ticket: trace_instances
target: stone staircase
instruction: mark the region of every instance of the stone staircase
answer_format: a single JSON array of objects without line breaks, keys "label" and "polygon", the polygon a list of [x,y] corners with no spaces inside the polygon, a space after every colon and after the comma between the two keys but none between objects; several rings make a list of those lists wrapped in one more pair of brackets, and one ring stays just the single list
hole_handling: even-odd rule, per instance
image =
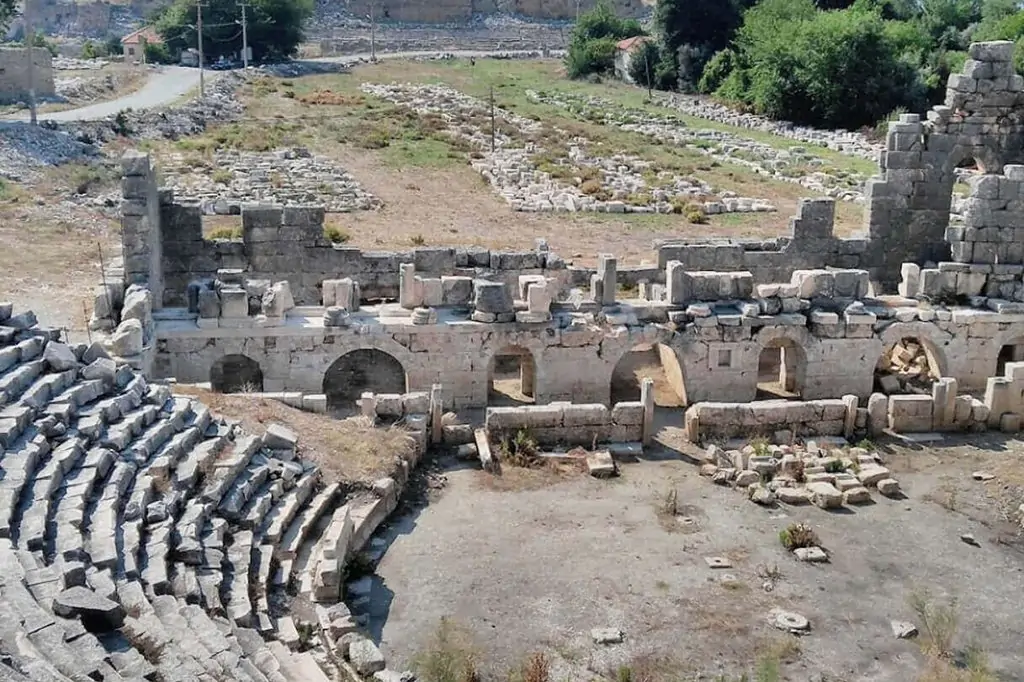
[{"label": "stone staircase", "polygon": [[151,680],[284,682],[329,679],[310,653],[297,653],[277,638],[296,644],[294,622],[271,606],[281,602],[293,575],[293,558],[317,545],[320,520],[341,503],[338,485],[324,486],[316,467],[297,458],[294,439],[280,429],[262,436],[243,434],[238,426],[216,417],[198,400],[171,395],[166,386],[150,385],[143,376],[111,359],[99,344],[71,346],[59,342],[59,333],[38,327],[32,313],[14,314],[10,304],[0,304],[0,610],[0,680],[81,681]]}]

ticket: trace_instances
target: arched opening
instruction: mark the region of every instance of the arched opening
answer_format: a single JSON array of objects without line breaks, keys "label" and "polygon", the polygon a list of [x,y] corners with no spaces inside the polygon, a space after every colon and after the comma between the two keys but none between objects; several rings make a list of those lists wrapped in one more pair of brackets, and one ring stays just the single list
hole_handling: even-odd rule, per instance
[{"label": "arched opening", "polygon": [[641,384],[645,378],[653,379],[655,404],[659,407],[684,407],[688,404],[681,366],[674,352],[664,344],[638,344],[622,356],[614,368],[612,374],[610,395],[612,404],[629,401],[639,401],[641,397]]},{"label": "arched opening", "polygon": [[392,394],[404,394],[407,390],[406,372],[400,361],[386,352],[376,349],[358,349],[345,354],[332,363],[324,375],[323,384],[323,393],[327,396],[328,409],[339,409],[354,408],[362,393],[366,392]]},{"label": "arched opening", "polygon": [[510,406],[535,403],[536,362],[530,350],[521,346],[510,346],[497,351],[490,361],[488,377],[488,404]]},{"label": "arched opening", "polygon": [[995,376],[1000,377],[1005,376],[1006,367],[1007,363],[1024,361],[1024,338],[1014,339],[1014,340],[1007,344],[1003,345],[1000,349],[997,359],[997,364]]},{"label": "arched opening", "polygon": [[913,393],[930,394],[932,384],[942,376],[943,369],[937,350],[931,342],[917,337],[904,337],[883,352],[875,368],[875,390],[888,395]]},{"label": "arched opening", "polygon": [[971,178],[983,174],[987,172],[983,163],[979,160],[971,156],[967,156],[955,165],[954,171],[952,192],[953,196],[953,200],[951,208],[951,212],[954,217],[959,215],[960,211],[959,203],[956,199],[965,199],[969,194],[970,189],[969,184]]},{"label": "arched opening", "polygon": [[801,399],[806,373],[806,354],[799,344],[789,338],[776,338],[768,342],[759,353],[757,399]]},{"label": "arched opening", "polygon": [[213,364],[210,373],[210,381],[212,390],[223,393],[258,392],[263,392],[263,374],[258,362],[244,355],[236,354],[224,356]]}]

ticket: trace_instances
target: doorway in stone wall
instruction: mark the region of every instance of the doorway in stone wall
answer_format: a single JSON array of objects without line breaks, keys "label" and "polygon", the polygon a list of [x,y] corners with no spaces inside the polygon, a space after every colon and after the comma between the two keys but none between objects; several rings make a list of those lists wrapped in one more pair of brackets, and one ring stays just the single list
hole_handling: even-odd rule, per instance
[{"label": "doorway in stone wall", "polygon": [[376,349],[358,349],[345,354],[332,363],[324,375],[323,384],[323,392],[327,398],[328,409],[332,411],[355,409],[357,401],[364,392],[392,394],[402,394],[407,392],[407,377],[405,369],[398,359],[386,352]]},{"label": "doorway in stone wall", "polygon": [[806,375],[806,354],[802,347],[792,339],[780,338],[769,341],[762,349],[759,355],[758,370],[757,399],[784,399],[797,400],[801,399]]},{"label": "doorway in stone wall", "polygon": [[628,401],[639,401],[641,397],[641,385],[644,379],[649,378],[654,382],[655,405],[659,407],[685,407],[687,403],[686,390],[681,366],[673,350],[665,344],[638,344],[620,358],[612,372],[610,397],[612,404]]},{"label": "doorway in stone wall", "polygon": [[1006,369],[1006,365],[1011,362],[1024,362],[1024,337],[1018,339],[1014,339],[1011,343],[1003,345],[1000,349],[997,359],[996,373],[993,376],[1000,377],[1005,376]]},{"label": "doorway in stone wall", "polygon": [[508,346],[496,352],[490,361],[488,375],[488,405],[499,406],[515,406],[535,403],[536,362],[531,351],[523,346]]},{"label": "doorway in stone wall", "polygon": [[244,355],[238,354],[231,354],[223,357],[214,363],[210,372],[210,384],[213,391],[225,393],[263,392],[263,373],[258,362]]}]

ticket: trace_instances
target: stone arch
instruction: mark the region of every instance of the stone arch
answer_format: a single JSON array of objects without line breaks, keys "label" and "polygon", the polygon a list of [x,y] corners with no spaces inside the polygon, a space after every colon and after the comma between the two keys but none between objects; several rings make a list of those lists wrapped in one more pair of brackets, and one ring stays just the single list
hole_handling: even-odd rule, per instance
[{"label": "stone arch", "polygon": [[1005,375],[1006,364],[1010,362],[1020,362],[1024,361],[1024,335],[1005,340],[999,347],[998,353],[996,359],[996,367],[994,376],[1001,377]]},{"label": "stone arch", "polygon": [[802,397],[807,375],[807,354],[803,344],[789,335],[777,335],[762,342],[758,356],[757,397],[761,399],[770,398],[781,398],[798,399]]},{"label": "stone arch", "polygon": [[495,351],[488,361],[487,404],[504,405],[532,404],[536,402],[536,389],[537,363],[534,353],[526,346],[511,343]]},{"label": "stone arch", "polygon": [[637,344],[622,354],[613,369],[610,381],[610,398],[612,404],[627,401],[639,401],[641,396],[641,383],[644,378],[654,379],[655,402],[658,407],[685,407],[688,403],[683,368],[674,350],[665,343],[654,342]]},{"label": "stone arch", "polygon": [[327,398],[328,408],[333,409],[354,407],[363,392],[402,394],[407,391],[407,377],[405,368],[399,360],[389,353],[376,348],[360,348],[346,353],[334,361],[326,371],[323,380],[323,392]]},{"label": "stone arch", "polygon": [[931,339],[924,335],[905,334],[894,341],[884,343],[875,371],[875,383],[874,390],[887,394],[902,393],[909,391],[912,385],[918,388],[925,388],[945,374],[947,367],[943,353]]},{"label": "stone arch", "polygon": [[944,349],[948,344],[951,336],[939,330],[933,325],[929,323],[897,323],[887,328],[880,337],[883,355],[891,350],[896,343],[903,339],[909,338],[920,341],[929,357],[929,364],[937,369],[939,376],[949,376],[950,366]]},{"label": "stone arch", "polygon": [[256,392],[263,392],[263,372],[258,362],[243,354],[230,354],[220,358],[211,366],[210,373],[211,390],[223,393]]}]

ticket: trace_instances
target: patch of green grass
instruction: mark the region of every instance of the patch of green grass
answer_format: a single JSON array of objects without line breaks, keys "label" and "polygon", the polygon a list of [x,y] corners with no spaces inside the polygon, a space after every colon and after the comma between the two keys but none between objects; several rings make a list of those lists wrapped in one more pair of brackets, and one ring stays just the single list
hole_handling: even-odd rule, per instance
[{"label": "patch of green grass", "polygon": [[452,150],[448,143],[434,138],[418,140],[409,140],[404,138],[390,144],[387,148],[382,150],[381,156],[385,165],[395,168],[409,167],[430,168],[445,168],[465,164],[465,156],[458,152]]}]

